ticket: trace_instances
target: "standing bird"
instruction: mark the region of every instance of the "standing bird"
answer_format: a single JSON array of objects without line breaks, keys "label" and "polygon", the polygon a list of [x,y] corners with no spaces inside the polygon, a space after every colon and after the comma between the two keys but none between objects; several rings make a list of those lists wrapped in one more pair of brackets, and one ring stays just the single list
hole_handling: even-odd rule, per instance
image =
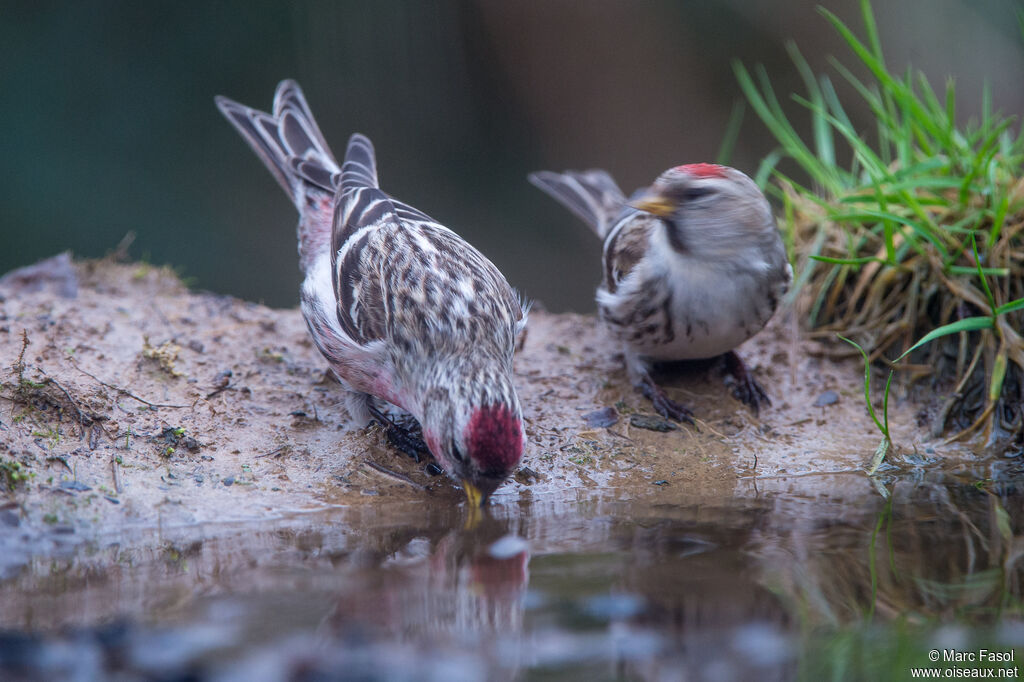
[{"label": "standing bird", "polygon": [[472,507],[481,506],[522,459],[524,439],[521,407],[512,382],[513,343],[527,320],[522,304],[499,270],[483,255],[453,232],[418,210],[389,196],[379,188],[373,145],[367,137],[353,133],[340,168],[333,157],[297,83],[287,79],[278,85],[271,115],[217,96],[218,108],[245,139],[296,204],[300,217],[297,230],[300,265],[305,275],[301,290],[301,309],[313,340],[347,390],[350,414],[362,425],[374,418],[386,426],[393,441],[415,451],[423,443],[387,418],[374,403],[377,398],[406,410],[419,422],[426,446],[450,477],[462,483]]},{"label": "standing bird", "polygon": [[650,376],[650,362],[710,358],[724,353],[728,370],[736,379],[736,396],[757,411],[762,403],[770,403],[765,392],[750,375],[733,349],[758,332],[770,319],[793,276],[768,200],[749,177],[736,169],[699,162],[667,169],[649,188],[639,190],[628,200],[608,173],[602,170],[558,173],[543,171],[529,175],[530,181],[583,219],[603,241],[604,277],[596,295],[599,314],[614,338],[622,344],[629,377],[664,417],[693,422],[690,410],[669,398]]}]

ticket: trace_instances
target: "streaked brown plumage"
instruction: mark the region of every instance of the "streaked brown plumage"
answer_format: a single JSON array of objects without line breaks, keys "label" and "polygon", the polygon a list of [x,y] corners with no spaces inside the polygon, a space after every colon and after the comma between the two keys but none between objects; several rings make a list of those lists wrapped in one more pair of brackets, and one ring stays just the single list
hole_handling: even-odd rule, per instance
[{"label": "streaked brown plumage", "polygon": [[411,413],[418,421],[428,448],[451,477],[463,483],[472,502],[482,504],[520,461],[524,443],[521,409],[512,381],[512,360],[515,337],[525,324],[525,314],[518,297],[495,266],[467,242],[420,211],[389,196],[379,188],[373,147],[368,138],[355,133],[350,139],[342,166],[335,162],[296,82],[284,81],[278,86],[271,115],[218,96],[216,105],[242,135],[296,204],[300,215],[298,230],[300,264],[305,275],[301,293],[302,311],[314,341],[342,383],[350,390],[349,411],[361,424],[380,414],[373,399],[382,399]]}]

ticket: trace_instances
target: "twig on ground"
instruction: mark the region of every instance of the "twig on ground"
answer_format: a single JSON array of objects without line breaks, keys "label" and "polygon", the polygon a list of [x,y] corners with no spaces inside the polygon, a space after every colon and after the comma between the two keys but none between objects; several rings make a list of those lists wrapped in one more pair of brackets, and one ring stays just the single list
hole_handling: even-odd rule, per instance
[{"label": "twig on ground", "polygon": [[390,470],[368,459],[364,459],[364,463],[366,464],[378,472],[388,477],[412,486],[420,490],[426,490],[427,487],[414,481],[406,475]]},{"label": "twig on ground", "polygon": [[117,455],[112,455],[110,460],[113,485],[115,491],[119,494],[123,492],[123,487],[120,474],[120,468],[117,459]]},{"label": "twig on ground", "polygon": [[88,371],[81,368],[72,360],[71,365],[80,372],[92,378],[102,385],[130,398],[146,405],[150,407],[182,409],[192,407],[189,405],[167,404],[151,402],[136,395],[125,389],[109,383],[102,380]]}]

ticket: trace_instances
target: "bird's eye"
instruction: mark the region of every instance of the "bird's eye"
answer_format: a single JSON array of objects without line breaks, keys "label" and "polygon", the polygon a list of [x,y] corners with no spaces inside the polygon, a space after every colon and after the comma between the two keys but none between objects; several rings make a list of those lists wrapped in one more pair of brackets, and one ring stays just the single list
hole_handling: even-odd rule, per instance
[{"label": "bird's eye", "polygon": [[686,202],[693,201],[705,196],[712,194],[715,191],[711,188],[706,186],[691,186],[682,191],[682,200]]}]

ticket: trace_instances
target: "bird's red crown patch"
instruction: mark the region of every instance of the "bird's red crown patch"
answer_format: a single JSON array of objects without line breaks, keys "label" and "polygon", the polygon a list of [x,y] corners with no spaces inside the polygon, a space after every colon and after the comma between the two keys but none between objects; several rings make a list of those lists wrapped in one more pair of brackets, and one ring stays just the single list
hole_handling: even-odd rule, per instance
[{"label": "bird's red crown patch", "polygon": [[521,424],[514,413],[505,405],[496,404],[483,407],[476,410],[471,418],[464,435],[468,453],[483,471],[507,472],[515,466],[521,458],[523,448]]},{"label": "bird's red crown patch", "polygon": [[725,167],[720,165],[707,163],[696,163],[677,166],[676,170],[682,171],[698,177],[725,177]]}]

